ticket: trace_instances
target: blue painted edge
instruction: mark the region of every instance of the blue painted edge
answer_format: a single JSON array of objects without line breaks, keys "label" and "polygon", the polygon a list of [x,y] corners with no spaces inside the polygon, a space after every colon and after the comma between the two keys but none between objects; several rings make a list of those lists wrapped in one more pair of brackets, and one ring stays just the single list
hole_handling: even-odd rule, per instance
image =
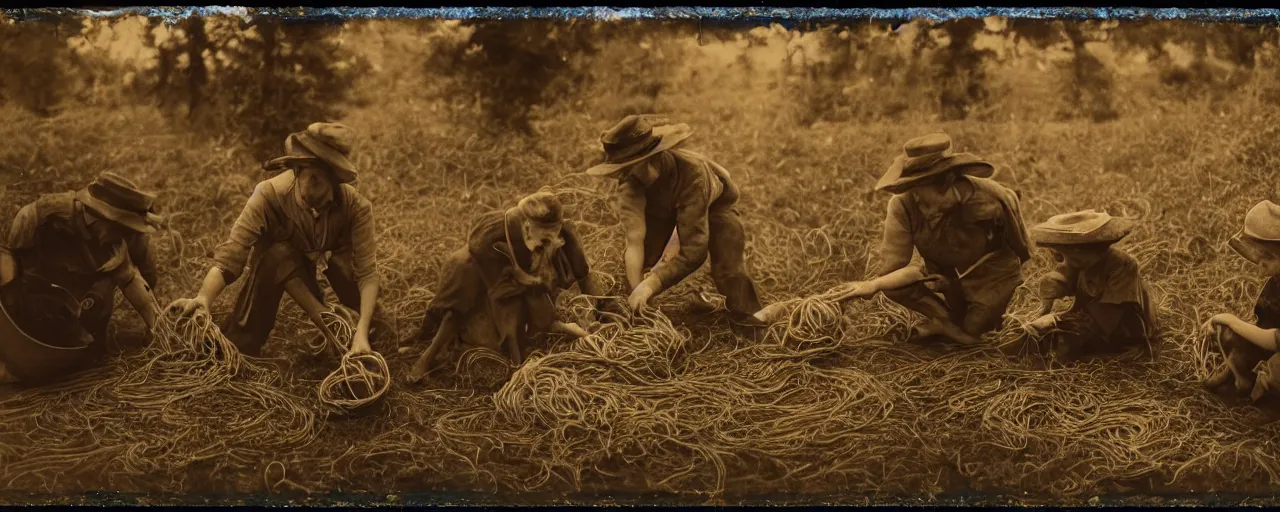
[{"label": "blue painted edge", "polygon": [[0,9],[5,15],[15,19],[25,19],[64,15],[75,15],[102,18],[136,15],[177,20],[192,16],[227,15],[245,17],[261,15],[300,19],[314,18],[371,19],[403,19],[420,18],[470,20],[475,19],[572,19],[610,20],[631,19],[717,19],[729,21],[811,21],[858,18],[870,18],[890,20],[926,19],[936,21],[993,16],[1029,19],[1055,19],[1129,20],[1138,19],[1248,22],[1280,22],[1280,9],[1205,8],[1096,8],[1046,7],[1019,8],[1009,7],[903,8],[794,8],[772,7],[661,7],[657,8],[563,7],[472,7],[404,8],[397,7],[257,8],[226,6],[191,6],[187,7],[131,7],[97,10],[64,8]]}]

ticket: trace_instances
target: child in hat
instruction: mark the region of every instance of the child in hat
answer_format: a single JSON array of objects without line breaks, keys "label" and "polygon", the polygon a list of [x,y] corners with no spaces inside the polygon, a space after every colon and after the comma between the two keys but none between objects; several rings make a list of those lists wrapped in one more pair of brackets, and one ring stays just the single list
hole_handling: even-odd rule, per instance
[{"label": "child in hat", "polygon": [[[1254,399],[1260,398],[1265,391],[1275,387],[1276,383],[1262,377],[1254,371],[1258,363],[1271,358],[1275,364],[1280,362],[1275,356],[1277,349],[1277,338],[1280,334],[1280,277],[1280,224],[1280,205],[1265,200],[1249,210],[1245,217],[1243,229],[1231,239],[1229,246],[1247,260],[1255,264],[1260,274],[1267,278],[1254,306],[1255,323],[1250,323],[1228,312],[1213,316],[1204,326],[1205,335],[1212,335],[1214,330],[1222,329],[1221,347],[1227,358],[1205,383],[1208,388],[1217,390],[1231,382],[1235,391],[1242,394],[1253,391]],[[1280,373],[1267,372],[1270,377],[1280,377]]]},{"label": "child in hat", "polygon": [[[754,282],[747,274],[744,261],[745,233],[736,205],[740,192],[724,168],[704,156],[681,148],[693,132],[687,124],[665,124],[646,116],[628,116],[600,136],[606,161],[588,169],[585,174],[615,179],[621,184],[619,197],[620,215],[626,230],[625,268],[627,280],[632,290],[627,303],[633,309],[643,308],[655,296],[683,281],[710,258],[712,278],[718,291],[725,296],[725,305],[739,325],[757,325],[770,319],[760,317],[762,310]],[[668,260],[662,254],[675,239],[678,234],[678,247]]]},{"label": "child in hat", "polygon": [[[889,201],[881,249],[881,266],[874,279],[855,285],[837,299],[868,298],[882,291],[890,299],[926,317],[914,330],[912,340],[943,339],[968,344],[977,343],[981,335],[999,328],[1015,291],[1022,283],[1021,265],[1030,258],[1027,233],[1023,222],[1017,193],[988,178],[994,175],[994,166],[972,154],[953,152],[951,138],[942,132],[910,139],[876,186],[876,190],[895,194]],[[923,269],[911,264],[912,255],[918,250],[924,262]]]},{"label": "child in hat", "polygon": [[232,316],[221,330],[245,354],[257,356],[274,328],[282,296],[287,292],[315,322],[324,306],[316,274],[320,261],[327,258],[324,274],[342,304],[360,313],[350,353],[370,351],[369,339],[374,325],[389,334],[395,329],[384,319],[374,320],[380,284],[375,255],[377,246],[371,203],[352,186],[358,171],[349,158],[354,135],[348,127],[333,123],[313,123],[304,130],[287,136],[284,155],[263,165],[270,170],[287,170],[258,184],[231,230],[229,239],[214,249],[215,266],[208,271],[197,297],[175,301],[173,305],[185,314],[206,311],[226,286],[240,279],[246,280],[237,297]]},{"label": "child in hat", "polygon": [[[148,235],[156,230],[162,220],[154,211],[155,195],[139,190],[134,182],[107,171],[81,191],[46,195],[20,209],[4,244],[0,248],[0,300],[8,321],[14,322],[25,335],[5,329],[11,335],[0,337],[0,382],[48,380],[59,379],[79,369],[103,352],[117,288],[137,311],[150,331],[158,310],[151,289],[157,283],[155,257]],[[23,361],[23,354],[34,353],[22,344],[32,342],[68,348],[64,361]]]},{"label": "child in hat", "polygon": [[417,339],[424,340],[435,330],[430,346],[420,357],[408,376],[409,383],[420,381],[428,372],[435,357],[448,345],[460,341],[466,347],[484,347],[499,352],[505,348],[512,363],[518,365],[522,362],[522,349],[531,335],[552,332],[581,337],[589,334],[577,324],[559,320],[554,304],[557,294],[576,283],[584,294],[600,297],[605,293],[590,273],[585,254],[571,224],[563,219],[561,202],[553,193],[539,192],[523,198],[515,208],[483,214],[473,226],[466,247],[455,252],[446,261],[437,291],[430,304]]},{"label": "child in hat", "polygon": [[[1149,351],[1157,329],[1150,292],[1141,276],[1138,264],[1132,257],[1113,245],[1131,233],[1133,222],[1091,210],[1053,216],[1031,230],[1037,245],[1051,250],[1059,265],[1042,279],[1039,293],[1042,304],[1042,316],[1029,324],[1026,336],[1001,348],[1005,353],[1013,355],[1030,349],[1038,355],[1053,355],[1058,361],[1067,362],[1086,355],[1121,352],[1138,346]],[[1075,300],[1068,312],[1051,314],[1054,302],[1070,295]]]}]

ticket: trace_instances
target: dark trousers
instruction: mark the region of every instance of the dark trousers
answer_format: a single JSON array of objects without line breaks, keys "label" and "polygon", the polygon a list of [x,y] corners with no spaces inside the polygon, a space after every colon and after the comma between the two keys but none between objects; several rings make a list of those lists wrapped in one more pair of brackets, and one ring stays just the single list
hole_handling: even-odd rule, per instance
[{"label": "dark trousers", "polygon": [[[732,313],[739,316],[751,316],[762,308],[753,280],[746,273],[744,256],[745,250],[745,231],[738,212],[731,206],[721,206],[713,205],[709,212],[709,257],[711,261],[711,276],[718,292],[726,297],[726,308]],[[644,266],[649,269],[658,263],[675,228],[675,219],[660,219],[651,217],[646,219],[645,257]]]},{"label": "dark trousers", "polygon": [[[277,243],[262,251],[255,250],[235,305],[233,314],[223,329],[224,334],[246,355],[259,356],[275,325],[281,300],[285,292],[285,283],[292,279],[300,279],[317,298],[323,301],[323,293],[316,278],[316,264],[287,243]],[[336,254],[330,260],[325,275],[341,304],[356,311],[360,310],[360,288],[354,277],[354,268],[349,255]]]}]

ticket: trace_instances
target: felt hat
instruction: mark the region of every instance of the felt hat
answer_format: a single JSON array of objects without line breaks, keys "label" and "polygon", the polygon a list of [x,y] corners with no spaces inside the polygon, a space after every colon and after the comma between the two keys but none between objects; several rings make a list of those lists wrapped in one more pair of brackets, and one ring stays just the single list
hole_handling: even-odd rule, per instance
[{"label": "felt hat", "polygon": [[964,174],[980,177],[991,177],[995,172],[993,165],[969,153],[953,153],[951,137],[944,133],[935,133],[911,139],[903,145],[904,152],[892,162],[875,187],[878,192],[882,190],[897,193],[907,190],[920,180],[959,168]]},{"label": "felt hat", "polygon": [[1259,263],[1262,251],[1274,253],[1280,248],[1280,206],[1268,200],[1264,200],[1253,207],[1246,213],[1243,229],[1231,238],[1228,245],[1239,254],[1254,263]]},{"label": "felt hat", "polygon": [[275,169],[289,166],[289,164],[302,161],[322,161],[332,168],[339,183],[349,183],[357,180],[358,172],[355,166],[349,159],[355,136],[354,131],[345,125],[337,123],[312,123],[303,131],[290,134],[285,141],[285,156],[274,159],[264,164],[265,169]]},{"label": "felt hat", "polygon": [[686,124],[669,124],[664,120],[652,116],[628,115],[600,136],[600,142],[604,151],[604,162],[587,169],[585,173],[592,176],[607,176],[658,153],[672,148],[692,135],[692,128]]},{"label": "felt hat", "polygon": [[1056,215],[1032,228],[1032,235],[1038,245],[1046,246],[1103,243],[1114,243],[1126,237],[1133,230],[1133,221],[1129,219],[1113,217],[1106,213],[1090,209],[1078,212]]},{"label": "felt hat", "polygon": [[111,172],[104,172],[93,182],[76,194],[76,199],[97,215],[138,233],[153,233],[164,219],[154,212],[155,195],[140,190],[134,182]]}]

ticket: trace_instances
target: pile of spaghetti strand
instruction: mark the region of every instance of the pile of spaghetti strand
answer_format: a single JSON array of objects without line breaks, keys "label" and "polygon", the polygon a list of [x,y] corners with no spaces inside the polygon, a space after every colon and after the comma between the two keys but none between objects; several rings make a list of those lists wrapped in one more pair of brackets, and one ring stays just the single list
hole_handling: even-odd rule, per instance
[{"label": "pile of spaghetti strand", "polygon": [[78,479],[106,477],[110,486],[114,479],[149,480],[155,491],[181,492],[188,478],[202,478],[219,471],[257,472],[259,463],[271,453],[307,445],[317,438],[323,417],[317,415],[314,399],[290,389],[270,362],[243,357],[205,314],[183,319],[169,313],[159,319],[152,344],[142,353],[121,356],[60,385],[22,390],[0,402],[0,481],[4,486],[54,492],[83,490]]}]

